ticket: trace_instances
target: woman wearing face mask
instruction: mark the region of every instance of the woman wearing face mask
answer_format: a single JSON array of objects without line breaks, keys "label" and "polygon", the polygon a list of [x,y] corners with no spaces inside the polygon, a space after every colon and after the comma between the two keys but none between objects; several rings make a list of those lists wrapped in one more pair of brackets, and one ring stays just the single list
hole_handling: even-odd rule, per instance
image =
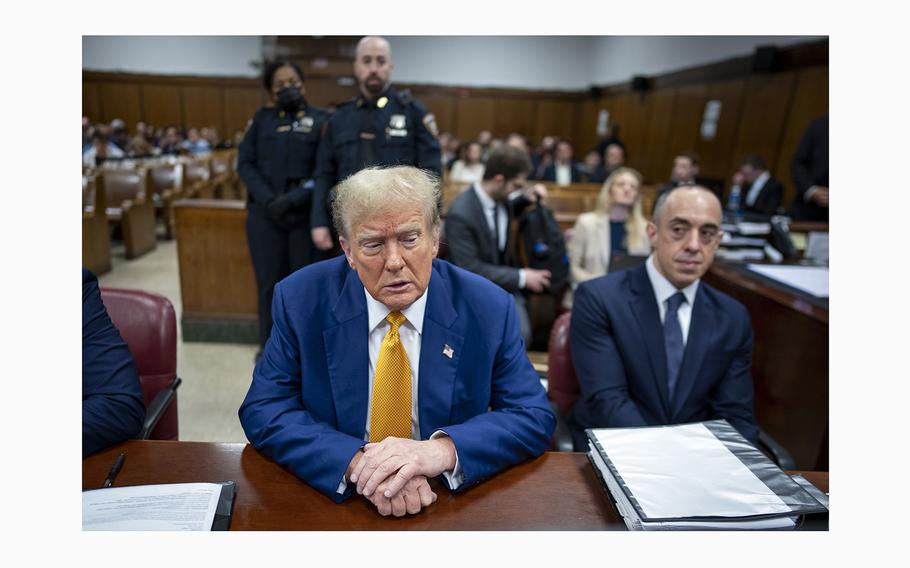
[{"label": "woman wearing face mask", "polygon": [[288,61],[276,61],[265,66],[263,82],[271,103],[256,112],[239,147],[238,172],[248,191],[247,234],[258,290],[260,348],[264,347],[272,326],[271,307],[274,285],[289,274],[315,261],[317,254],[310,237],[309,214],[317,151],[323,124],[329,115],[324,111],[308,105],[304,97],[303,73],[297,65]]},{"label": "woman wearing face mask", "polygon": [[[581,282],[607,274],[611,257],[614,252],[640,256],[650,254],[650,245],[646,231],[647,221],[644,216],[641,193],[642,175],[632,168],[620,167],[606,179],[599,194],[594,210],[580,215],[575,224],[573,234],[567,245],[570,262],[570,281],[573,291]],[[571,308],[573,295],[566,293],[563,303],[564,307]]]}]

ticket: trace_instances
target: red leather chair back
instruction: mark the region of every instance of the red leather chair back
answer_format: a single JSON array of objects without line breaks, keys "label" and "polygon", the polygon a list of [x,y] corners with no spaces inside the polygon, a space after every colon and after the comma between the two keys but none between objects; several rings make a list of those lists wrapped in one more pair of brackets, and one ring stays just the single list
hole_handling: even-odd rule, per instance
[{"label": "red leather chair back", "polygon": [[[112,288],[105,288],[101,290],[102,299],[111,318],[129,348],[138,370],[145,404],[149,405],[157,393],[168,386],[177,375],[176,354],[177,340],[175,311],[170,301],[161,295],[144,291]],[[150,439],[169,440],[178,440],[178,423],[177,400],[176,394],[172,403],[150,435]]]},{"label": "red leather chair back", "polygon": [[554,402],[560,413],[566,413],[580,396],[580,390],[571,357],[569,334],[571,311],[567,311],[557,317],[552,327],[549,339],[548,352],[548,398]]}]

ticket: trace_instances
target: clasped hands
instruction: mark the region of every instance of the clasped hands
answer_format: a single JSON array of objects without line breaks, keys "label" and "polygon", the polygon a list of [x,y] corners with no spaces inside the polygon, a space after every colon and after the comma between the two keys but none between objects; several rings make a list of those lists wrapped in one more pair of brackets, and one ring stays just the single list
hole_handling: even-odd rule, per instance
[{"label": "clasped hands", "polygon": [[357,452],[351,460],[346,476],[350,482],[357,484],[356,491],[375,505],[379,513],[384,516],[391,514],[397,517],[416,513],[435,502],[438,497],[429,486],[428,479],[454,468],[456,462],[455,445],[449,437],[445,436],[436,439],[423,441],[390,437],[378,443],[365,444],[362,452]]}]

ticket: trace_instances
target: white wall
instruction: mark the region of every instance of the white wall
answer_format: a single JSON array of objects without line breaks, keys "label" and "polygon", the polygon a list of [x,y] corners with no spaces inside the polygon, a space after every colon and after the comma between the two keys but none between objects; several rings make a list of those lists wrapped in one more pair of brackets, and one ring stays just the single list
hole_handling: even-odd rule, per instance
[{"label": "white wall", "polygon": [[756,46],[765,45],[785,46],[823,39],[817,36],[703,36],[699,37],[667,36],[650,37],[644,36],[614,36],[593,38],[590,48],[591,66],[589,79],[592,84],[607,85],[629,81],[633,75],[655,75],[751,54]]},{"label": "white wall", "polygon": [[249,62],[261,60],[261,36],[82,36],[83,70],[109,71],[173,75],[227,76],[239,76],[254,77],[259,73]]},{"label": "white wall", "polygon": [[[593,36],[547,37],[515,36],[493,37],[440,36],[434,37],[390,36],[395,65],[394,80],[400,82],[472,87],[492,87],[561,90],[580,90],[592,85],[608,85],[627,81],[635,74],[654,75],[750,54],[755,46],[771,44],[782,46],[820,39],[806,36],[711,36],[703,37]],[[216,76],[255,76],[257,71],[249,62],[261,59],[261,39],[257,36],[92,36],[83,38],[83,70]]]}]

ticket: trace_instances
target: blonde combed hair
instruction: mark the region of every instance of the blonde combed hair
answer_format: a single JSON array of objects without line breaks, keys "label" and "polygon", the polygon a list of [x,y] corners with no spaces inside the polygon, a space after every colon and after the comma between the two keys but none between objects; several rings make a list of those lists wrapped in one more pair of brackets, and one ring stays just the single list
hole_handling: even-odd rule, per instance
[{"label": "blonde combed hair", "polygon": [[333,206],[333,222],[338,234],[348,239],[352,228],[369,216],[400,211],[415,207],[421,210],[434,237],[438,239],[440,228],[440,215],[438,205],[441,193],[439,178],[429,172],[410,166],[395,166],[391,167],[372,167],[364,169],[350,176],[336,186],[336,194]]},{"label": "blonde combed hair", "polygon": [[611,190],[620,175],[628,174],[634,177],[638,183],[638,194],[625,224],[627,241],[625,245],[628,250],[643,248],[647,242],[647,235],[646,231],[647,221],[643,213],[642,192],[643,177],[637,170],[627,167],[620,167],[615,170],[605,181],[600,191],[595,205],[594,212],[604,216],[608,215],[612,200]]}]

